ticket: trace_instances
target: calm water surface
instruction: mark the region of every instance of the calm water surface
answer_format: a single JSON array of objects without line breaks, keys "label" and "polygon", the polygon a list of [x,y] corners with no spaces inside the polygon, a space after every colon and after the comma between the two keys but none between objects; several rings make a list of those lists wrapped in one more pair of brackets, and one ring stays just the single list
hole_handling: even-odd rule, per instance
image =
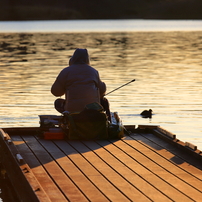
[{"label": "calm water surface", "polygon": [[[51,95],[50,88],[61,69],[67,66],[68,60],[76,47],[88,48],[91,58],[91,65],[95,67],[100,73],[101,78],[108,85],[108,92],[135,78],[135,82],[107,96],[110,101],[112,111],[118,111],[122,119],[124,124],[146,124],[159,125],[176,134],[179,139],[191,142],[202,148],[202,105],[201,101],[202,95],[202,32],[118,32],[114,33],[14,33],[0,33],[0,39],[1,43],[0,48],[0,67],[1,71],[0,78],[0,95],[1,99],[0,108],[0,127],[27,126],[39,126],[38,115],[45,114],[58,114],[53,107],[55,97]],[[154,116],[150,119],[143,119],[139,115],[143,109],[153,109]]]},{"label": "calm water surface", "polygon": [[[104,20],[84,21],[79,21],[0,22],[0,99],[0,127],[27,126],[38,126],[38,114],[57,114],[53,107],[54,97],[50,92],[50,88],[60,70],[65,67],[75,48],[88,48],[91,58],[91,65],[98,69],[102,80],[106,82],[109,91],[135,78],[135,82],[107,96],[110,101],[112,111],[118,111],[123,120],[124,124],[153,124],[161,126],[176,134],[179,139],[194,143],[202,150],[202,105],[201,101],[202,95],[202,21],[186,20],[182,21],[142,20]],[[154,115],[152,119],[144,119],[139,116],[142,110],[152,108]]]}]

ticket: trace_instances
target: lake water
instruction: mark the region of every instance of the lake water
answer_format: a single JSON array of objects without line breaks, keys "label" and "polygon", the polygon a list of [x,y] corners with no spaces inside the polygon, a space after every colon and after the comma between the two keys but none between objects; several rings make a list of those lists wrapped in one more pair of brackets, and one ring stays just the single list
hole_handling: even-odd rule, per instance
[{"label": "lake water", "polygon": [[[25,126],[38,126],[38,114],[57,114],[53,107],[54,98],[50,92],[50,88],[55,78],[62,68],[66,67],[68,60],[76,47],[88,48],[91,58],[91,65],[99,71],[102,79],[108,85],[108,92],[135,78],[135,82],[107,96],[110,101],[112,111],[118,111],[123,120],[123,124],[152,124],[161,126],[176,134],[179,139],[191,142],[202,148],[202,105],[201,101],[202,95],[202,21],[196,21],[126,20],[97,20],[83,21],[56,21],[12,22],[0,22],[0,73],[0,127]],[[152,119],[144,119],[139,116],[142,110],[152,108],[154,115]]]},{"label": "lake water", "polygon": [[[134,79],[136,81],[106,96],[110,100],[111,111],[118,111],[124,124],[139,124],[159,125],[176,134],[179,140],[191,142],[197,146],[202,151],[202,44],[202,21],[175,21],[131,20],[96,20],[92,21],[56,21],[22,22],[0,22],[0,100],[0,127],[40,126],[38,115],[47,114],[53,114],[58,115],[53,106],[55,98],[50,92],[50,88],[59,72],[66,66],[75,48],[87,48],[91,57],[91,65],[98,70],[103,81],[107,84],[108,92]],[[146,109],[152,109],[154,114],[152,119],[144,119],[139,114]]]}]

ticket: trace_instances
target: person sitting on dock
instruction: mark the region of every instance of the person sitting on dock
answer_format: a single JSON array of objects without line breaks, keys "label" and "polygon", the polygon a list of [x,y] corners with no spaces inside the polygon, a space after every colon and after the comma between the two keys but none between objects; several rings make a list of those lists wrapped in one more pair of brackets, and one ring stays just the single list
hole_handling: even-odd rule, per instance
[{"label": "person sitting on dock", "polygon": [[99,74],[97,70],[90,66],[90,62],[89,55],[87,49],[76,49],[73,55],[69,61],[69,66],[63,69],[59,74],[56,79],[51,88],[51,93],[55,96],[59,97],[65,94],[65,99],[60,98],[55,101],[55,107],[58,112],[63,113],[64,111],[73,112],[79,112],[84,110],[85,106],[90,103],[97,102],[101,104],[106,112],[106,113],[110,122],[110,113],[108,100],[104,97],[106,90],[106,84],[101,81]]}]

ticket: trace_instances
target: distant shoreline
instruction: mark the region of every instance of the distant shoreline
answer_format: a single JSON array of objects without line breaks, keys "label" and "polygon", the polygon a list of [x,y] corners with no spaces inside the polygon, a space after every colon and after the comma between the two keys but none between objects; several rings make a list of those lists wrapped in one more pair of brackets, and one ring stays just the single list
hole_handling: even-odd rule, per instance
[{"label": "distant shoreline", "polygon": [[36,33],[36,32],[40,33],[57,32],[74,33],[78,32],[82,33],[87,32],[142,32],[174,31],[202,31],[202,20],[142,20],[138,19],[138,20],[134,19],[122,20],[124,19],[119,20],[115,19],[116,20],[108,20],[63,20],[29,21],[8,21],[0,22],[0,33]]}]

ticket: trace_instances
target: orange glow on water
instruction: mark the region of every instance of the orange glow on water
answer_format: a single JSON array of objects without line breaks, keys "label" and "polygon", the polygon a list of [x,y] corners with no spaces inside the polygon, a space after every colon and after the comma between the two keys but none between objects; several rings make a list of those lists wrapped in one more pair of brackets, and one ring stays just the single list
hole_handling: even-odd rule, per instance
[{"label": "orange glow on water", "polygon": [[[0,34],[1,43],[0,48],[0,68],[1,72],[0,77],[0,121],[1,127],[24,126],[39,126],[38,114],[58,114],[53,107],[53,103],[55,99],[50,92],[51,85],[62,68],[66,67],[69,58],[76,47],[83,47],[88,48],[91,59],[91,65],[99,71],[102,80],[106,82],[108,88],[108,92],[128,82],[133,79],[137,80],[133,83],[128,85],[114,92],[106,97],[110,100],[111,111],[118,111],[122,119],[124,124],[147,124],[160,125],[174,133],[176,133],[179,139],[195,143],[202,148],[202,124],[201,126],[202,112],[201,94],[202,88],[202,60],[201,56],[202,44],[202,32],[133,32],[129,33],[72,33],[42,34],[38,33],[32,34]],[[152,119],[143,119],[138,115],[145,109],[152,108],[154,114]]]}]

